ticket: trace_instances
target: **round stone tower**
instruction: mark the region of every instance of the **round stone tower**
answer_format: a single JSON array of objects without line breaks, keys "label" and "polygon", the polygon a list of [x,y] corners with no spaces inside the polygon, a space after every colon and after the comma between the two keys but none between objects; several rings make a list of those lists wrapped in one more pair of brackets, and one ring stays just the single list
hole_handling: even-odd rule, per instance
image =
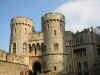
[{"label": "round stone tower", "polygon": [[43,57],[43,66],[44,72],[64,72],[64,43],[63,45],[64,41],[63,39],[64,35],[64,31],[65,19],[64,15],[63,15],[59,13],[48,13],[43,16],[42,17],[42,25],[43,29],[42,27],[44,34],[44,42]]},{"label": "round stone tower", "polygon": [[32,31],[34,28],[34,22],[33,24],[32,19],[24,17],[25,16],[18,16],[14,18],[11,20],[11,33],[10,46],[10,53],[13,53],[17,55],[22,56],[28,54],[28,41],[30,33],[32,33]]}]

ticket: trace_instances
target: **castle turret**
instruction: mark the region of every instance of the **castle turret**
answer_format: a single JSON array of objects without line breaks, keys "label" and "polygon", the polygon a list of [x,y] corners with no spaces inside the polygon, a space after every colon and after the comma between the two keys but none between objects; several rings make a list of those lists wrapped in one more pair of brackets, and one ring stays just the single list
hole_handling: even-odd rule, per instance
[{"label": "castle turret", "polygon": [[44,42],[45,46],[44,44],[43,56],[44,72],[64,72],[64,43],[63,45],[64,40],[63,42],[64,30],[65,19],[64,15],[63,15],[59,13],[48,13],[43,16],[42,17],[42,24],[44,35]]},{"label": "castle turret", "polygon": [[29,34],[32,33],[32,29],[34,28],[34,22],[33,24],[32,19],[21,16],[18,16],[14,18],[11,20],[11,33],[10,46],[10,53],[13,53],[17,55],[22,56],[23,54],[23,56],[28,54],[28,44],[27,43],[29,38]]}]

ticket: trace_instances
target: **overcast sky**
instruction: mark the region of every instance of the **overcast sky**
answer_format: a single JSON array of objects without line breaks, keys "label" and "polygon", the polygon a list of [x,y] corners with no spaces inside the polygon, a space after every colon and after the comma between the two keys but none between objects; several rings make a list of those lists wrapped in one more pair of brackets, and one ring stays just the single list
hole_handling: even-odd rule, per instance
[{"label": "overcast sky", "polygon": [[50,12],[60,12],[64,14],[66,18],[66,24],[65,28],[66,30],[70,30],[74,32],[76,32],[78,30],[80,31],[85,28],[93,26],[93,27],[98,26],[100,25],[100,0],[0,0],[0,49],[2,49],[6,51],[10,50],[9,49],[10,37],[10,22],[11,18],[15,17],[16,16],[24,16],[32,18],[35,24],[35,29],[37,32],[41,31],[41,15],[42,17],[45,13]]},{"label": "overcast sky", "polygon": [[80,31],[84,29],[85,28],[93,26],[92,27],[100,26],[100,0],[71,0],[70,2],[66,2],[57,8],[56,11],[60,12],[64,14],[66,18],[66,25],[65,29],[68,30],[73,30],[71,31],[76,32],[78,29]]}]

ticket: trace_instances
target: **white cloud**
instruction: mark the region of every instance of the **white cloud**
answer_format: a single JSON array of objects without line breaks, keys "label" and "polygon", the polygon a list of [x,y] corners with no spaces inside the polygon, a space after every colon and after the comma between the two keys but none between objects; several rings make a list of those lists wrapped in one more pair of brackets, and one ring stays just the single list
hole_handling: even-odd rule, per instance
[{"label": "white cloud", "polygon": [[94,26],[92,27],[99,26],[100,24],[100,20],[99,22],[100,18],[100,0],[72,0],[69,2],[67,2],[63,4],[55,10],[57,11],[55,12],[60,12],[64,14],[66,18],[66,25],[65,29],[67,30],[71,30],[75,32],[78,30],[80,31],[81,30],[87,27]]}]

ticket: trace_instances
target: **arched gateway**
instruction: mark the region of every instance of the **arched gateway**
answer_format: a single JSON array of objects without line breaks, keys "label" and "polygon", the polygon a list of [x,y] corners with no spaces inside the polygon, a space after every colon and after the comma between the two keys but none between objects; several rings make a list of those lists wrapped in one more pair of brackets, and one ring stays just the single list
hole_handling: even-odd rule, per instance
[{"label": "arched gateway", "polygon": [[36,61],[37,62],[33,63],[33,67],[32,67],[34,75],[37,75],[37,73],[41,73],[41,66],[40,62]]}]

